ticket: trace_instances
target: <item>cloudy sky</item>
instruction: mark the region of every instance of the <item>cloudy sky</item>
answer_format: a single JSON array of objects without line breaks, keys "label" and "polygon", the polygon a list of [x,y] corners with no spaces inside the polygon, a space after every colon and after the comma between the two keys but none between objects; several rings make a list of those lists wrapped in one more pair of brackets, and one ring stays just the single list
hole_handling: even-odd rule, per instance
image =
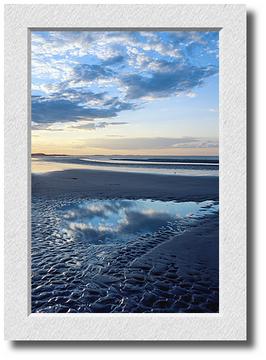
[{"label": "cloudy sky", "polygon": [[218,32],[142,31],[135,32],[127,31],[75,31],[48,31],[32,32],[32,152],[86,154],[203,155],[218,155],[218,75],[219,71],[218,44]]}]

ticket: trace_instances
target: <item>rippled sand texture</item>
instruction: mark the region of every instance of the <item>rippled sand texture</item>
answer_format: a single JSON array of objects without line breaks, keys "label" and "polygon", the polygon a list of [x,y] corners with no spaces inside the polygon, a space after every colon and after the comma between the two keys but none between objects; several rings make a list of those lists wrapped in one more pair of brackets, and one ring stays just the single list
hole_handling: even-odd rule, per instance
[{"label": "rippled sand texture", "polygon": [[218,270],[218,211],[210,213],[204,207],[201,212],[193,217],[169,223],[153,233],[139,236],[125,244],[89,244],[80,240],[72,238],[62,231],[60,213],[61,208],[79,200],[76,195],[72,198],[65,195],[55,199],[47,198],[44,194],[33,195],[32,204],[32,312],[189,312],[218,312],[218,289],[219,285]]}]

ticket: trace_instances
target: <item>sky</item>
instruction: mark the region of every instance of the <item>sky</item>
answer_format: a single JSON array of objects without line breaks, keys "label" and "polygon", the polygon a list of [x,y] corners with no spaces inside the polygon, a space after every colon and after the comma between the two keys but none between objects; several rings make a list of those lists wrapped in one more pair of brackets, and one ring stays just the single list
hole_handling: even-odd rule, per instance
[{"label": "sky", "polygon": [[32,83],[32,152],[54,153],[80,155],[106,154],[173,155],[218,155],[219,109],[218,89],[219,85],[219,32],[186,31],[33,31],[32,36],[32,57],[31,61]]}]

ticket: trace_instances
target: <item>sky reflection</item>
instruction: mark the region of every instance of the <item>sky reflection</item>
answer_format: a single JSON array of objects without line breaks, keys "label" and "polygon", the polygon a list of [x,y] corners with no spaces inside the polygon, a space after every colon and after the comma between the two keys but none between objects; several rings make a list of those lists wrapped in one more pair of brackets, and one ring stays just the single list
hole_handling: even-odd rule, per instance
[{"label": "sky reflection", "polygon": [[101,244],[124,243],[133,239],[137,236],[155,232],[164,226],[188,217],[196,215],[201,212],[210,212],[218,210],[218,206],[212,201],[207,201],[199,203],[193,202],[176,203],[171,201],[167,202],[148,200],[84,200],[84,201],[63,207],[60,211],[60,215],[62,219],[62,231],[70,238],[83,241],[89,244]]}]

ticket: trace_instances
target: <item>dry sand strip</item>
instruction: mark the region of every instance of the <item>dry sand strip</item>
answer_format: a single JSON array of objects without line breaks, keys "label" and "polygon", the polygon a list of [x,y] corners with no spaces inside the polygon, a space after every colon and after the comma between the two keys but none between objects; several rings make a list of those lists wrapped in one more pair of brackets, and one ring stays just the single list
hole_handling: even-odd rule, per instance
[{"label": "dry sand strip", "polygon": [[52,196],[61,195],[69,193],[78,193],[88,197],[101,199],[108,198],[122,198],[133,199],[148,198],[160,200],[196,201],[213,200],[218,200],[219,196],[219,177],[195,176],[159,175],[151,174],[133,173],[76,169],[72,170],[57,171],[44,174],[32,174],[32,194],[43,194]]}]

